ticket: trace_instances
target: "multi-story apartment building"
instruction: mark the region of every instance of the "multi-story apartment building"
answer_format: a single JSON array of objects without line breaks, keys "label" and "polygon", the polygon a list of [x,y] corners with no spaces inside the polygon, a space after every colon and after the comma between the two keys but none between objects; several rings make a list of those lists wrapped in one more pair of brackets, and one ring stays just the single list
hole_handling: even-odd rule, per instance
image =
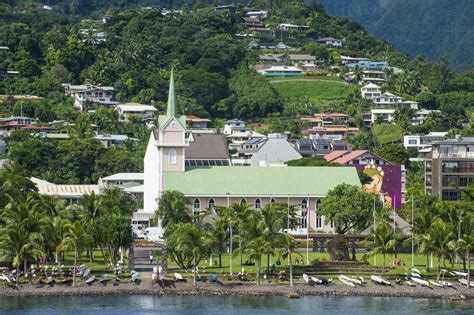
[{"label": "multi-story apartment building", "polygon": [[425,166],[426,175],[425,176],[425,185],[426,193],[437,197],[441,200],[449,200],[453,201],[461,199],[461,190],[467,186],[474,183],[474,137],[462,137],[458,136],[454,139],[433,142],[431,153],[427,155]]}]

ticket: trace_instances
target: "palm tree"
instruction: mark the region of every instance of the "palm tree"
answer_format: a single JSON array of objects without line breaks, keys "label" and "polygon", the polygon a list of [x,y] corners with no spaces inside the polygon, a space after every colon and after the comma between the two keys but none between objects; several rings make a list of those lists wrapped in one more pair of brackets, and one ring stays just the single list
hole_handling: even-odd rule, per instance
[{"label": "palm tree", "polygon": [[298,247],[298,243],[294,238],[294,237],[289,234],[281,234],[280,239],[280,244],[281,248],[279,252],[282,256],[282,258],[287,259],[287,257],[289,261],[290,281],[290,286],[293,286],[293,275],[292,254],[296,254],[302,257],[301,253],[297,252]]},{"label": "palm tree", "polygon": [[[164,191],[162,196],[160,199],[158,210],[156,212],[156,216],[157,222],[161,221],[161,225],[164,230],[164,235],[165,239],[172,229],[173,225],[181,223],[191,223],[193,220],[192,216],[190,212],[187,208],[189,201],[183,194],[177,191]],[[167,261],[168,251],[166,245],[162,250],[162,267],[165,271],[167,267]]]},{"label": "palm tree", "polygon": [[78,256],[79,246],[84,236],[85,226],[86,226],[85,221],[79,220],[69,225],[69,226],[64,243],[67,247],[74,249],[74,256],[73,279],[73,286],[77,285],[76,284],[76,276],[77,260]]},{"label": "palm tree", "polygon": [[219,267],[222,268],[222,254],[227,246],[229,239],[229,235],[228,230],[229,226],[227,218],[219,217],[218,218],[214,218],[212,223],[210,227],[209,233],[211,244],[212,249],[217,250],[219,259]]},{"label": "palm tree", "polygon": [[256,238],[251,240],[245,247],[244,252],[248,255],[250,259],[255,260],[256,263],[257,273],[256,275],[257,285],[260,285],[261,258],[261,256],[268,253],[272,251],[271,244],[262,236]]},{"label": "palm tree", "polygon": [[356,84],[358,84],[363,78],[363,69],[358,66],[356,66],[353,71],[353,77]]},{"label": "palm tree", "polygon": [[26,269],[27,259],[32,258],[38,254],[43,252],[43,243],[42,226],[46,220],[37,209],[38,202],[35,194],[29,194],[22,200],[17,201],[10,198],[10,202],[6,205],[2,214],[2,218],[5,224],[0,229],[0,252],[1,256],[7,259],[12,259],[13,265],[17,268],[17,272],[16,276],[18,281],[21,262],[23,261]]},{"label": "palm tree", "polygon": [[377,254],[382,254],[383,258],[382,273],[383,276],[385,274],[386,262],[386,255],[392,251],[396,244],[396,238],[393,229],[387,221],[383,220],[380,222],[378,222],[377,226],[367,238],[365,241],[366,246],[370,247],[371,249],[366,255],[370,257]]},{"label": "palm tree", "polygon": [[474,248],[474,236],[472,233],[468,235],[466,233],[459,241],[460,246],[463,250],[465,255],[465,259],[468,263],[467,264],[467,285],[469,289],[470,287],[470,264],[471,266],[470,259],[470,253],[473,252]]},{"label": "palm tree", "polygon": [[427,234],[423,236],[423,241],[421,245],[421,250],[426,250],[426,252],[435,253],[437,256],[438,263],[437,270],[437,279],[439,280],[441,264],[441,260],[448,254],[450,249],[449,243],[453,240],[454,236],[450,225],[444,222],[440,218],[436,218],[433,222]]},{"label": "palm tree", "polygon": [[192,252],[193,264],[194,265],[193,272],[193,287],[196,283],[197,257],[205,255],[209,252],[209,239],[203,230],[202,230],[193,224],[183,224],[182,234],[178,238],[178,244],[177,251],[188,251]]}]

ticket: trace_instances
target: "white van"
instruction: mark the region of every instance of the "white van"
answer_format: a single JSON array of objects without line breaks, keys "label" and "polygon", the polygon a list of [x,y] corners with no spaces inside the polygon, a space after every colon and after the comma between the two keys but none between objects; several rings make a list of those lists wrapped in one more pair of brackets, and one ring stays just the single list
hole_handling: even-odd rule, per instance
[{"label": "white van", "polygon": [[163,241],[163,229],[160,227],[147,227],[144,232],[143,234],[146,240],[153,241],[153,242],[162,243]]}]

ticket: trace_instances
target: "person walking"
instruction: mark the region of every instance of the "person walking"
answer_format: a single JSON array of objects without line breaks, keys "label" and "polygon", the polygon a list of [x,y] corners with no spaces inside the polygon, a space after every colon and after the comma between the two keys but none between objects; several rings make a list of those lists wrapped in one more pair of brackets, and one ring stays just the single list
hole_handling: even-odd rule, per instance
[{"label": "person walking", "polygon": [[153,258],[154,260],[153,253],[151,250],[149,256],[150,261],[150,265],[153,264]]}]

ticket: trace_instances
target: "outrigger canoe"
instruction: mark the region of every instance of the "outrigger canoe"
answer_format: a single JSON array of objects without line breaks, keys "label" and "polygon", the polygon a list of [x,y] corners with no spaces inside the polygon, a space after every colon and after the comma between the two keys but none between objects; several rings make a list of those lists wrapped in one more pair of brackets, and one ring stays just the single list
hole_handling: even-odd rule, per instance
[{"label": "outrigger canoe", "polygon": [[341,274],[338,278],[341,282],[349,286],[354,287],[355,287],[355,284],[347,279],[350,279],[346,276],[342,275]]},{"label": "outrigger canoe", "polygon": [[376,283],[378,284],[385,285],[391,285],[391,283],[390,282],[379,277],[375,275],[371,275],[371,280]]},{"label": "outrigger canoe", "polygon": [[431,287],[428,281],[415,277],[411,277],[411,280],[416,283],[421,285],[422,286],[428,287],[431,288]]}]

